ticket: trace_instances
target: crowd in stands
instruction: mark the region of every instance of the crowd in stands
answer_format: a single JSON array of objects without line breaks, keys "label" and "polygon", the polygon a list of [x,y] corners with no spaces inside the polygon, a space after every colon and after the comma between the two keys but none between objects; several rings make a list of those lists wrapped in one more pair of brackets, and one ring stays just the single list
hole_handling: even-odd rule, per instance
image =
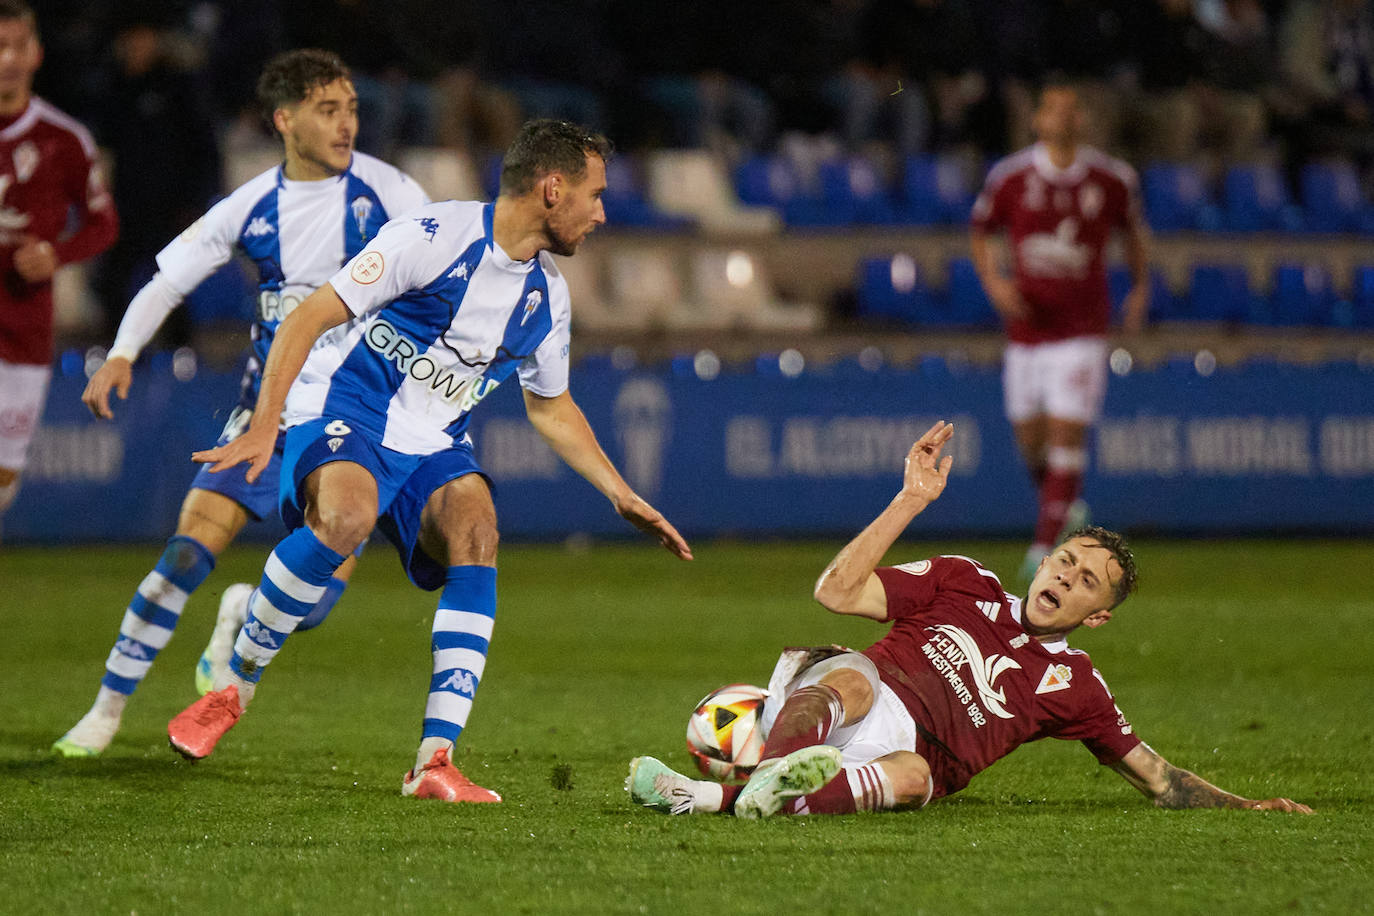
[{"label": "crowd in stands", "polygon": [[[319,46],[336,50],[354,68],[362,118],[358,148],[388,158],[409,147],[461,147],[479,163],[503,149],[524,117],[564,116],[603,130],[629,153],[684,146],[710,150],[731,171],[737,191],[748,197],[750,164],[777,154],[805,164],[862,156],[882,186],[910,190],[914,181],[940,182],[941,156],[972,161],[974,186],[987,162],[1029,142],[1034,88],[1051,75],[1077,84],[1093,116],[1091,142],[1142,167],[1164,162],[1190,171],[1153,179],[1177,192],[1192,180],[1219,191],[1215,215],[1206,193],[1183,199],[1184,216],[1171,216],[1174,194],[1144,189],[1161,229],[1302,229],[1290,203],[1304,201],[1312,163],[1337,162],[1337,192],[1364,196],[1374,177],[1374,3],[1366,0],[683,0],[670,4],[606,0],[49,0],[39,12],[47,54],[37,91],[88,123],[114,160],[114,188],[125,226],[119,249],[107,259],[101,296],[113,322],[152,268],[151,255],[219,191],[220,156],[246,135],[267,136],[253,104],[253,76],[270,56],[288,47]],[[1249,166],[1272,208],[1255,226],[1227,222],[1245,206],[1224,207],[1235,167]],[[941,213],[914,222],[960,222],[964,201],[938,202]],[[1354,215],[1339,231],[1373,230]]]}]

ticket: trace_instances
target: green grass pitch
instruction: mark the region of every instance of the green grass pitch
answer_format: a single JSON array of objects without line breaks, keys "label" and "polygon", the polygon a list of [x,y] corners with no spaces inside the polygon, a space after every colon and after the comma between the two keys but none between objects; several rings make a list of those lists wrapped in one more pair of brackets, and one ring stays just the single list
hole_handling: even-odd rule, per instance
[{"label": "green grass pitch", "polygon": [[[693,701],[726,681],[764,681],[780,646],[836,641],[863,647],[883,632],[879,625],[831,616],[810,600],[811,584],[838,544],[697,544],[698,560],[685,564],[650,546],[622,543],[575,551],[553,546],[503,547],[498,622],[486,675],[456,760],[466,773],[506,796],[503,805],[459,807],[401,798],[399,781],[412,760],[429,672],[428,635],[435,597],[409,587],[387,546],[374,543],[336,613],[321,630],[295,636],[265,678],[254,706],[209,759],[192,766],[167,748],[165,722],[194,697],[192,673],[225,585],[258,577],[266,547],[235,547],[189,606],[179,632],[130,704],[120,736],[100,760],[53,760],[46,748],[88,708],[125,603],[159,548],[3,549],[0,564],[0,913],[990,913],[1167,913],[1368,912],[1374,905],[1374,799],[1369,771],[1374,761],[1374,601],[1367,585],[1374,549],[1368,542],[1141,542],[1141,590],[1106,627],[1070,639],[1090,652],[1140,734],[1171,761],[1248,797],[1290,796],[1316,807],[1316,816],[1156,809],[1076,744],[1046,741],[1022,749],[975,779],[967,790],[922,812],[739,822],[723,817],[669,818],[631,807],[622,786],[628,758],[649,752],[687,768],[682,732]],[[1019,544],[900,543],[891,562],[951,551],[976,556],[1007,577],[1017,568]]]}]

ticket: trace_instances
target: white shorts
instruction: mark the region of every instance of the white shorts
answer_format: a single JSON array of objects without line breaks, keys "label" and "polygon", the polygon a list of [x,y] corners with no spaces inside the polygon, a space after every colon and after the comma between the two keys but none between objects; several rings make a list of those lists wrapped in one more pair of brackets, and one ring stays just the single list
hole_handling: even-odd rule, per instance
[{"label": "white shorts", "polygon": [[1078,337],[1066,340],[1037,344],[1008,343],[1004,353],[1003,380],[1005,414],[1011,422],[1016,423],[1041,415],[1092,425],[1100,415],[1106,394],[1107,374],[1107,341],[1099,337]]},{"label": "white shorts", "polygon": [[899,750],[914,752],[917,734],[913,719],[896,694],[879,680],[877,669],[866,656],[850,652],[821,661],[808,667],[802,667],[806,650],[788,649],[783,652],[770,680],[762,720],[765,736],[769,731],[787,697],[799,689],[816,684],[829,672],[838,667],[854,668],[867,676],[876,687],[874,702],[869,712],[858,722],[850,726],[833,729],[825,743],[841,750],[845,767],[859,767]]},{"label": "white shorts", "polygon": [[41,418],[51,375],[51,368],[46,365],[15,364],[0,360],[0,468],[21,472],[25,467],[28,448]]}]

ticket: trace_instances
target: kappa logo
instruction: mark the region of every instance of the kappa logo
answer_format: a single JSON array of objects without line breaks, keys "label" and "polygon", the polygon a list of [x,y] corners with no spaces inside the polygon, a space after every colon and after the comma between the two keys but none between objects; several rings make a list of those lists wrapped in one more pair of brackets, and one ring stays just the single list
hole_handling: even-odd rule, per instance
[{"label": "kappa logo", "polygon": [[524,313],[519,324],[523,327],[529,317],[534,313],[543,301],[542,293],[538,290],[533,290],[527,295],[524,305]]},{"label": "kappa logo", "polygon": [[149,660],[151,656],[142,644],[127,637],[122,637],[117,642],[116,649],[119,653],[128,657],[143,660]]},{"label": "kappa logo", "polygon": [[1068,666],[1061,664],[1051,664],[1047,668],[1035,691],[1037,695],[1055,692],[1069,688],[1072,675],[1072,671]]},{"label": "kappa logo", "polygon": [[475,693],[477,685],[477,679],[472,672],[465,669],[453,669],[445,680],[438,685],[437,689],[455,692],[471,698]]},{"label": "kappa logo", "polygon": [[272,631],[255,619],[251,619],[244,627],[244,632],[255,642],[267,648],[279,648],[278,644],[272,637]]},{"label": "kappa logo", "polygon": [[448,274],[448,278],[467,280],[470,274],[470,267],[465,263],[460,263],[457,267]]},{"label": "kappa logo", "polygon": [[244,230],[244,235],[248,237],[258,237],[272,234],[276,231],[274,226],[263,216],[257,216],[252,219]]}]

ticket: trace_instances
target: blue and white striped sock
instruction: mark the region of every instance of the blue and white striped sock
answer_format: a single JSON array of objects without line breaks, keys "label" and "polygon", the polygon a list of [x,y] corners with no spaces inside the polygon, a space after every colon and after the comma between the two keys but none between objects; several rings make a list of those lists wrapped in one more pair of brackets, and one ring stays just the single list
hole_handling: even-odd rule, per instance
[{"label": "blue and white striped sock", "polygon": [[247,618],[237,637],[229,664],[230,674],[249,690],[240,690],[240,701],[246,704],[251,687],[258,682],[264,669],[280,650],[285,641],[322,598],[335,570],[344,562],[344,557],[324,544],[304,525],[281,541],[268,558],[260,584],[249,600]]},{"label": "blue and white striped sock", "polygon": [[496,568],[484,566],[458,566],[448,568],[432,630],[433,673],[424,715],[420,767],[429,761],[425,751],[440,742],[451,744],[463,730],[484,670],[489,643],[493,630],[496,605]]},{"label": "blue and white striped sock", "polygon": [[125,696],[132,694],[146,675],[158,653],[170,640],[189,596],[214,569],[215,557],[204,545],[189,537],[177,535],[170,538],[156,566],[140,584],[122,619],[118,638],[107,659],[102,686]]},{"label": "blue and white striped sock", "polygon": [[347,585],[345,581],[335,577],[331,577],[322,597],[297,627],[296,631],[304,631],[312,629],[323,623],[341,596]]}]

